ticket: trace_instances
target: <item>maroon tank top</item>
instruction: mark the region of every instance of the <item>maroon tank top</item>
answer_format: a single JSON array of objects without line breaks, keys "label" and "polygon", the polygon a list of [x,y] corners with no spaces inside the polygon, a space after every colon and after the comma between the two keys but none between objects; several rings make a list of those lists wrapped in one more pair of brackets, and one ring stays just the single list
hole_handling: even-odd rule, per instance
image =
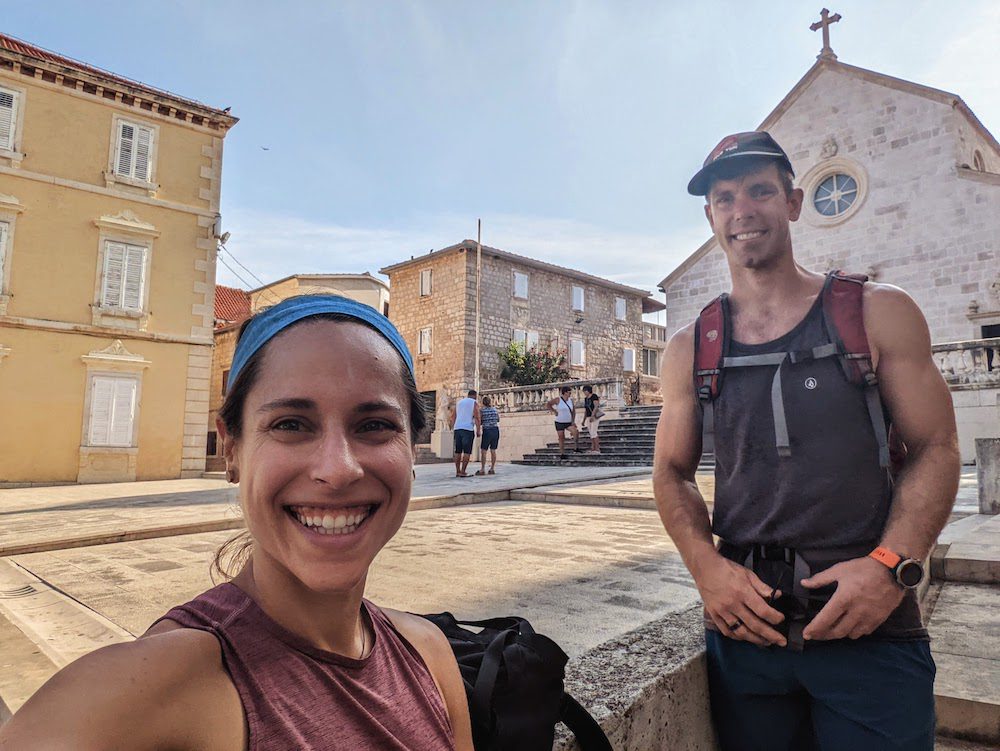
[{"label": "maroon tank top", "polygon": [[454,738],[443,700],[424,660],[375,605],[362,601],[373,627],[374,643],[367,658],[354,659],[316,648],[272,620],[245,592],[232,583],[224,583],[161,616],[183,626],[212,633],[221,644],[224,664],[240,696],[249,729],[250,751],[298,749],[307,751],[368,749],[410,751],[454,749]]}]

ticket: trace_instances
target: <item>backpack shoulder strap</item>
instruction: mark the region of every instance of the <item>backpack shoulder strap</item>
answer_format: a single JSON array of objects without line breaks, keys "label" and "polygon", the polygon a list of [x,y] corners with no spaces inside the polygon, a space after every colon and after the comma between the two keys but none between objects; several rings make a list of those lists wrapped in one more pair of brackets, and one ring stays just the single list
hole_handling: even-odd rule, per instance
[{"label": "backpack shoulder strap", "polygon": [[840,355],[841,366],[848,381],[864,389],[867,407],[878,444],[880,465],[885,468],[900,467],[902,461],[899,456],[905,456],[905,450],[897,434],[890,437],[878,388],[878,380],[873,365],[871,349],[864,326],[863,309],[863,288],[868,279],[866,275],[843,274],[837,269],[828,274],[821,293],[824,321],[831,340],[836,346]]},{"label": "backpack shoulder strap", "polygon": [[728,348],[730,333],[730,321],[728,295],[724,293],[704,307],[695,323],[693,370],[695,392],[702,407],[702,451],[714,451],[714,412],[713,403],[721,391],[724,359]]},{"label": "backpack shoulder strap", "polygon": [[832,342],[837,346],[845,375],[850,382],[863,386],[878,383],[872,364],[871,351],[864,325],[863,314],[863,289],[868,277],[864,275],[848,275],[836,270],[828,274],[821,293],[824,321]]},{"label": "backpack shoulder strap", "polygon": [[613,751],[612,745],[601,727],[588,711],[575,699],[569,693],[564,693],[563,697],[560,720],[573,732],[582,751]]}]

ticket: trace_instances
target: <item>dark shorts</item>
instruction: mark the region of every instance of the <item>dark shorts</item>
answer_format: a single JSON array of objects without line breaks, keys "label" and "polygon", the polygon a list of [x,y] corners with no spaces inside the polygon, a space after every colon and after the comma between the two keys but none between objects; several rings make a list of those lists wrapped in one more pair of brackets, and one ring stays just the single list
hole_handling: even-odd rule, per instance
[{"label": "dark shorts", "polygon": [[499,427],[493,427],[491,428],[483,428],[482,433],[481,446],[481,450],[497,450],[500,435],[500,431]]},{"label": "dark shorts", "polygon": [[555,421],[555,428],[557,432],[561,432],[565,430],[575,424],[572,422],[565,422]]},{"label": "dark shorts", "polygon": [[472,454],[475,433],[471,430],[457,429],[454,432],[454,454]]},{"label": "dark shorts", "polygon": [[802,653],[780,648],[763,649],[747,642],[733,640],[713,631],[706,631],[707,660],[712,713],[722,751],[808,751],[824,749],[933,751],[935,728],[933,686],[935,669],[928,641],[893,641],[868,638],[807,643]]}]

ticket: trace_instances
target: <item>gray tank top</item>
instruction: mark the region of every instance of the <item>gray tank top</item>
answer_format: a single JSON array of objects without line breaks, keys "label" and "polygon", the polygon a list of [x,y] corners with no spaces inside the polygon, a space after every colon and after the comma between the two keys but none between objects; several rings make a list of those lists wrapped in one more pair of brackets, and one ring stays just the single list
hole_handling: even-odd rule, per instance
[{"label": "gray tank top", "polygon": [[[714,411],[716,482],[713,530],[722,538],[737,545],[770,544],[806,549],[850,546],[879,540],[888,516],[892,490],[887,471],[879,465],[879,449],[862,389],[846,380],[837,357],[782,364],[781,381],[791,456],[778,457],[771,393],[776,366],[726,368]],[[765,344],[750,345],[731,340],[727,357],[809,350],[829,342],[819,297],[803,320],[784,336]]]},{"label": "gray tank top", "polygon": [[[893,488],[887,470],[879,465],[879,447],[862,388],[847,381],[837,357],[782,363],[781,384],[791,455],[778,456],[772,401],[772,383],[777,366],[726,368],[714,409],[716,480],[712,531],[724,540],[738,546],[765,544],[797,548],[816,573],[841,560],[857,557],[859,547],[873,549],[879,542],[889,514]],[[803,320],[788,333],[773,341],[752,345],[731,341],[727,357],[806,351],[830,342],[819,296]],[[884,639],[927,639],[915,593],[910,589],[899,606],[871,636]],[[828,554],[812,561],[806,550],[840,548],[851,549],[841,558]]]}]

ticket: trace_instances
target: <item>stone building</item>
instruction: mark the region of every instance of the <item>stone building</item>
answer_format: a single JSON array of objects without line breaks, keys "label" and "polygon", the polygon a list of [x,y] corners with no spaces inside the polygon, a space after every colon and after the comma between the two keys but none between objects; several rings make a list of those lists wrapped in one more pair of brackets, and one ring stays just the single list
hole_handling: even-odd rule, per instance
[{"label": "stone building", "polygon": [[223,401],[240,326],[252,313],[293,296],[308,294],[335,294],[364,303],[387,316],[389,309],[389,286],[383,281],[366,272],[359,274],[308,274],[292,275],[250,291],[218,285],[216,289],[214,344],[210,382],[206,453],[208,469],[214,471],[225,469],[215,424],[216,417]]},{"label": "stone building", "polygon": [[122,77],[0,34],[0,416],[0,484],[145,480],[199,476],[204,468],[213,321],[212,315],[224,137],[237,120],[222,110]]},{"label": "stone building", "polygon": [[[513,341],[523,342],[527,348],[539,348],[565,353],[571,378],[581,380],[623,377],[636,382],[642,347],[642,315],[664,307],[643,290],[494,248],[482,246],[479,304],[479,388],[484,389],[501,386],[499,352]],[[477,319],[477,243],[466,239],[461,243],[381,269],[390,279],[393,301],[390,317],[408,343],[414,355],[418,388],[434,409],[476,385]]]},{"label": "stone building", "polygon": [[[769,131],[788,153],[805,199],[801,218],[791,226],[797,261],[820,271],[835,268],[866,273],[875,280],[898,285],[911,294],[926,315],[937,350],[950,351],[947,343],[1000,337],[1000,144],[957,95],[839,62],[827,47],[812,67],[757,128]],[[693,320],[705,304],[731,285],[725,257],[713,237],[706,242],[658,285],[665,292],[667,329],[671,332]],[[965,380],[989,382],[993,358],[981,347],[978,354],[964,350],[956,363],[947,364],[952,355],[941,355],[942,367],[953,386],[956,408],[973,407],[975,427],[959,411],[964,458],[969,459],[973,432],[1000,433],[996,391],[958,382]],[[692,213],[702,209],[692,198]]]}]

